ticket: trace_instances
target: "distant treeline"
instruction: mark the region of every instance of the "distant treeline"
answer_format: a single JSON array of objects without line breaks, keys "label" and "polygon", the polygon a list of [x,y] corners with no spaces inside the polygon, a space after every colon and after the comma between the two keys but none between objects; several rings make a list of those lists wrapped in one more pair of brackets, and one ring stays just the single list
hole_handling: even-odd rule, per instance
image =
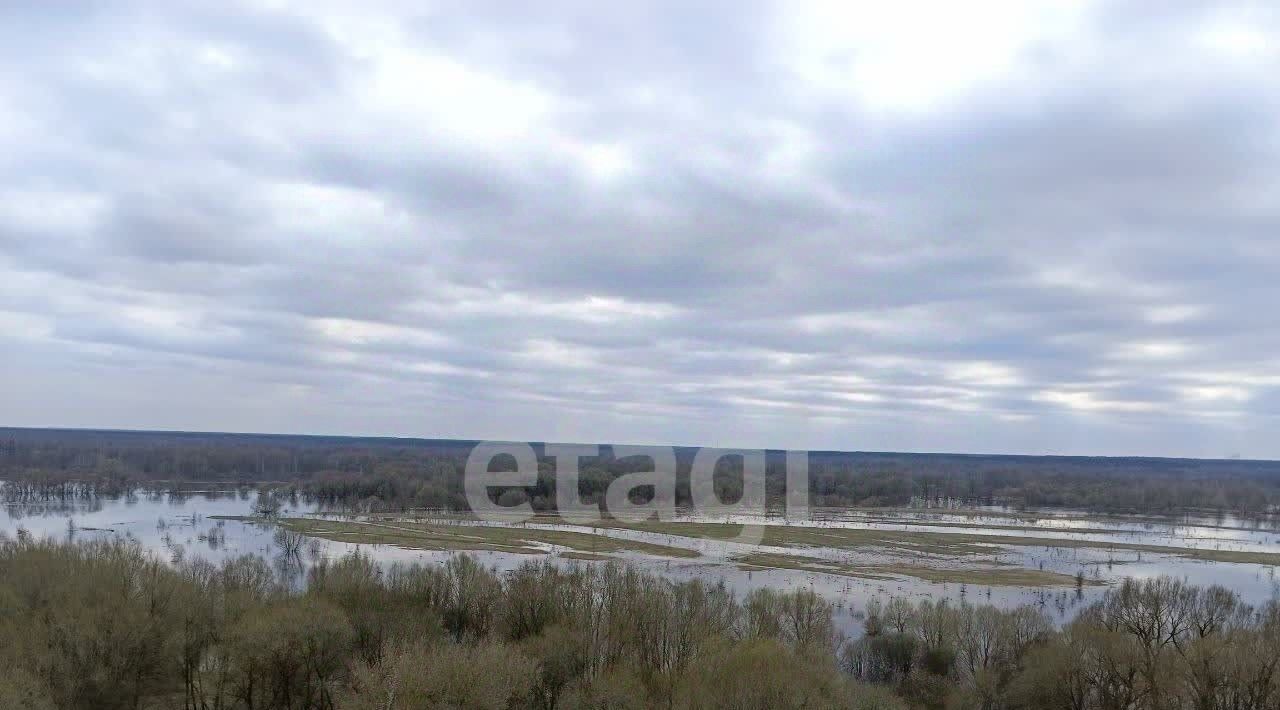
[{"label": "distant treeline", "polygon": [[538,560],[501,575],[460,554],[443,565],[381,567],[358,554],[312,567],[305,592],[280,584],[271,564],[253,555],[214,565],[199,560],[168,565],[129,542],[0,541],[0,704],[5,710],[625,710],[646,708],[752,710],[826,709],[881,710],[1272,710],[1280,705],[1280,603],[1252,609],[1226,588],[1195,588],[1167,577],[1123,584],[1058,631],[1036,606],[1011,609],[895,598],[867,606],[864,637],[850,641],[837,634],[833,605],[809,590],[756,590],[740,598],[722,585],[673,581],[615,564],[563,568]]},{"label": "distant treeline", "polygon": [[[212,482],[249,485],[280,483],[331,506],[365,510],[399,510],[411,508],[466,509],[462,470],[475,441],[113,431],[0,429],[0,478],[22,486],[23,495],[50,496],[113,495],[141,486],[191,487]],[[810,452],[810,498],[814,505],[879,507],[936,504],[947,501],[1016,507],[1062,506],[1109,512],[1173,513],[1196,509],[1256,515],[1280,508],[1280,462],[1227,460],[1006,456],[845,452]],[[601,501],[610,482],[623,473],[647,469],[649,462],[639,459],[616,459],[605,445],[599,458],[582,460],[578,493],[588,501]],[[530,498],[538,509],[554,508],[555,467],[551,459],[540,456],[540,481],[513,499]],[[767,487],[770,496],[778,500],[785,489],[784,451],[768,452]],[[717,486],[728,501],[740,495],[740,465],[727,458],[717,476]],[[681,503],[689,500],[688,470],[696,449],[677,448],[677,494]]]}]

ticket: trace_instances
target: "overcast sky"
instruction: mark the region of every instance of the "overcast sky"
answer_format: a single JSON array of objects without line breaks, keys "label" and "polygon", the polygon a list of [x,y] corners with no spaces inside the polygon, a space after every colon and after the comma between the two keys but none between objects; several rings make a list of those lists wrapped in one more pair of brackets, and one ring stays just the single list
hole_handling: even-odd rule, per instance
[{"label": "overcast sky", "polygon": [[895,450],[1280,457],[1280,11],[1274,2],[950,3],[556,2],[4,2],[0,16],[0,424]]}]

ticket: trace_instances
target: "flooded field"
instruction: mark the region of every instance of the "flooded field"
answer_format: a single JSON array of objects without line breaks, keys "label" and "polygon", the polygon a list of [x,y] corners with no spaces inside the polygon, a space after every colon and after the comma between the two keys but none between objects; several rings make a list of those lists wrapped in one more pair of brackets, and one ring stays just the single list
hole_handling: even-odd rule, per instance
[{"label": "flooded field", "polygon": [[[272,561],[287,584],[302,585],[309,565],[358,550],[381,562],[440,563],[460,550],[473,553],[487,566],[508,570],[528,559],[547,556],[568,564],[593,564],[616,558],[671,577],[725,584],[741,594],[755,587],[810,587],[835,602],[842,627],[856,634],[857,616],[871,597],[944,598],[1008,606],[1033,603],[1060,621],[1125,577],[1176,576],[1197,585],[1222,584],[1254,604],[1280,594],[1280,530],[1274,525],[1223,517],[1184,516],[1177,518],[1092,516],[1076,511],[1013,512],[993,509],[860,511],[817,509],[800,522],[776,516],[709,518],[691,514],[663,523],[573,525],[545,517],[518,524],[482,523],[455,515],[342,516],[322,512],[300,500],[283,499],[271,522],[255,516],[256,492],[159,493],[85,500],[6,503],[0,515],[0,535],[63,539],[128,538],[175,562],[199,557],[213,562],[250,553]],[[735,542],[743,523],[761,526],[761,545]],[[302,542],[289,552],[282,530]]]}]

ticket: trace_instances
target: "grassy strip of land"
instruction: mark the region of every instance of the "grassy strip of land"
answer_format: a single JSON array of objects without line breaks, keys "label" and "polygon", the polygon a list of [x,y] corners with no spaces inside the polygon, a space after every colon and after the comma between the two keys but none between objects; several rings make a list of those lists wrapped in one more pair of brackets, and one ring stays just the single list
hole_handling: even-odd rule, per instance
[{"label": "grassy strip of land", "polygon": [[406,548],[443,551],[466,550],[495,551],[522,554],[541,554],[547,551],[535,545],[550,545],[568,548],[582,559],[599,559],[604,553],[633,552],[676,558],[696,558],[700,553],[691,549],[624,539],[586,532],[478,525],[436,525],[412,522],[387,523],[331,520],[312,518],[286,518],[275,522],[282,527],[311,537],[360,544],[387,544]]},{"label": "grassy strip of land", "polygon": [[[1120,524],[1148,524],[1171,526],[1190,526],[1221,530],[1231,530],[1251,532],[1277,532],[1262,526],[1261,521],[1275,520],[1275,514],[1261,516],[1255,525],[1215,523],[1206,522],[1204,518],[1221,517],[1221,510],[1189,510],[1178,513],[1134,513],[1130,514],[1100,513],[1061,514],[1025,512],[1020,513],[979,511],[968,509],[874,508],[854,507],[847,509],[864,515],[860,518],[851,518],[852,521],[899,524],[895,519],[895,513],[915,516],[944,515],[962,518],[987,520],[1001,518],[1022,523],[1023,525],[1001,523],[988,525],[980,523],[954,523],[962,526],[973,525],[989,529],[1026,529],[1027,525],[1034,526],[1042,522],[1049,523],[1056,521],[1083,522],[1095,525]],[[1104,528],[1078,528],[1071,531],[1109,533],[1122,531]],[[921,517],[919,524],[930,524]],[[815,515],[814,521],[827,519]],[[843,520],[838,516],[831,516],[832,520]],[[1055,528],[1065,531],[1069,528]]]},{"label": "grassy strip of land", "polygon": [[[1017,531],[1033,529],[1042,521],[1050,524],[1055,521],[1087,522],[1101,527],[1050,527],[1055,532],[1086,534],[1130,534],[1136,531],[1105,527],[1106,523],[1150,523],[1158,525],[1184,526],[1188,525],[1210,529],[1233,530],[1252,532],[1276,532],[1253,526],[1210,524],[1202,522],[1187,522],[1176,516],[1096,514],[1065,516],[1001,513],[961,509],[953,510],[941,510],[906,508],[855,508],[848,509],[865,515],[849,519],[814,517],[811,522],[816,525],[825,522],[839,523],[844,522],[891,526],[926,526],[948,528]],[[531,517],[523,512],[513,512],[506,516],[513,525],[524,522],[555,524],[565,524],[564,520],[553,511],[536,513]],[[894,513],[914,515],[944,514],[949,516],[973,519],[1005,519],[1022,523],[983,523],[932,521],[925,518],[903,519],[896,517]],[[478,520],[474,514],[465,511],[451,512],[432,511],[429,517],[435,519]],[[372,520],[376,519],[399,520],[405,518],[403,513],[376,513],[365,517]],[[503,518],[503,513],[486,512],[486,519]],[[609,520],[608,512],[601,512],[605,518]]]},{"label": "grassy strip of land", "polygon": [[[829,547],[839,549],[852,549],[872,547],[899,550],[915,554],[956,555],[992,552],[989,547],[961,539],[965,536],[951,534],[852,528],[824,528],[801,526],[764,526],[760,544],[769,546],[798,547]],[[637,530],[652,533],[724,541],[731,541],[743,532],[741,524],[701,522],[658,522],[626,523],[614,520],[606,520],[591,524],[596,527]]]},{"label": "grassy strip of land", "polygon": [[561,553],[560,557],[567,559],[583,561],[602,561],[614,559],[606,555],[586,552],[569,551]]},{"label": "grassy strip of land", "polygon": [[[901,520],[888,517],[884,518],[867,517],[869,518],[850,522],[881,526],[930,527],[953,529],[974,529],[1017,532],[1037,529],[1034,525],[992,524],[953,522],[946,522],[922,520]],[[1136,534],[1132,531],[1113,528],[1047,528],[1056,532],[1082,534],[1106,534],[1115,535]]]},{"label": "grassy strip of land", "polygon": [[[1078,582],[1072,576],[1051,572],[1021,568],[991,567],[951,569],[902,564],[857,565],[799,556],[771,553],[753,553],[734,557],[733,561],[742,569],[781,569],[820,573],[874,580],[889,580],[901,577],[912,577],[933,583],[950,583],[989,586],[1042,587],[1051,586],[1075,586]],[[1085,579],[1084,583],[1091,586],[1102,583]]]},{"label": "grassy strip of land", "polygon": [[[918,554],[956,556],[993,553],[993,547],[1052,547],[1070,549],[1094,549],[1162,554],[1207,561],[1280,565],[1280,553],[1210,549],[1130,543],[1103,542],[1068,538],[870,529],[824,528],[797,526],[765,526],[762,541],[764,545],[786,547],[827,547],[845,550],[876,548]],[[610,520],[593,524],[598,527],[629,529],[661,534],[715,540],[731,540],[741,533],[743,526],[738,524],[701,522],[660,522],[626,523]]]}]

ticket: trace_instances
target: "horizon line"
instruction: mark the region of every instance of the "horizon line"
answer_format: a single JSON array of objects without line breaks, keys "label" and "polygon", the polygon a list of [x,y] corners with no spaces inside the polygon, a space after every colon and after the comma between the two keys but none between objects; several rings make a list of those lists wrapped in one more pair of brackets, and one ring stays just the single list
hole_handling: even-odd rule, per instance
[{"label": "horizon line", "polygon": [[697,449],[706,448],[740,450],[791,451],[803,450],[811,454],[946,456],[985,458],[1089,459],[1118,460],[1191,461],[1223,463],[1280,463],[1280,459],[1141,455],[994,453],[950,451],[910,451],[831,449],[804,449],[750,446],[713,446],[667,443],[581,442],[569,441],[440,437],[386,435],[378,434],[345,434],[232,431],[56,426],[18,426],[0,425],[0,431],[61,432],[122,434],[190,435],[231,436],[274,438],[342,439],[354,441],[367,440],[422,442],[478,443],[484,441],[494,441],[535,445],[557,444],[561,445],[614,446],[661,446],[682,449]]}]

